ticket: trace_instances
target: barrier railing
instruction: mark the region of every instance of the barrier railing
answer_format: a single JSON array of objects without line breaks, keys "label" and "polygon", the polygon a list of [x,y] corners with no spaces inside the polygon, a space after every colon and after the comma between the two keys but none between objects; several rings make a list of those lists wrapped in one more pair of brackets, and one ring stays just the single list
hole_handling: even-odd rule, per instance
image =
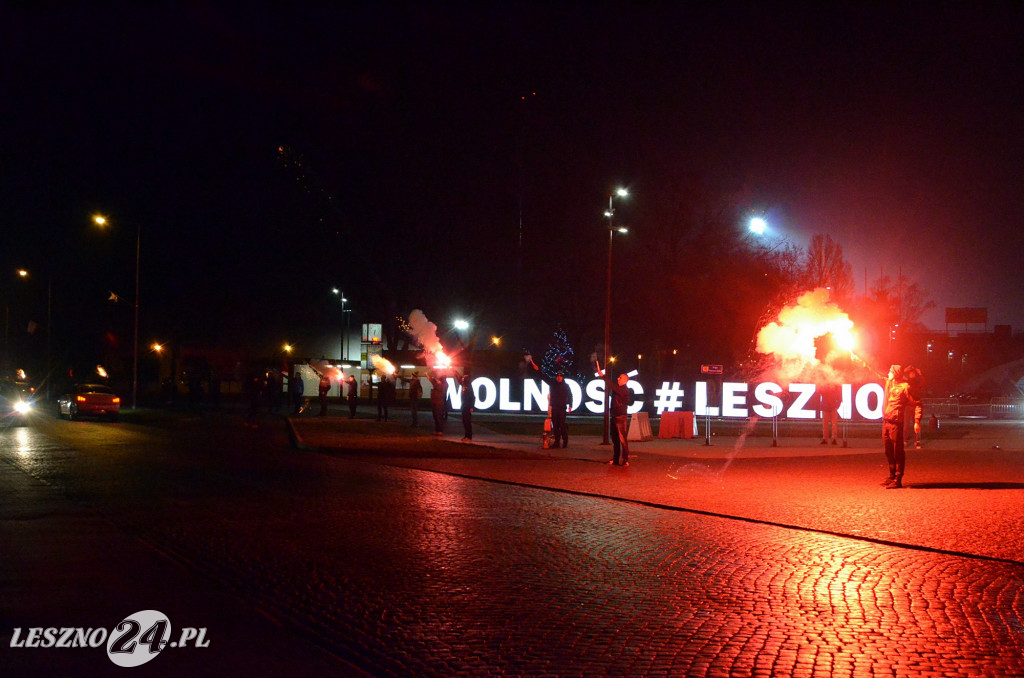
[{"label": "barrier railing", "polygon": [[954,398],[927,398],[923,400],[925,417],[929,417],[933,414],[941,419],[946,418],[969,417],[993,419],[1013,419],[1024,418],[1024,399],[1009,397],[993,397],[990,402],[981,403],[977,402],[969,403],[960,401]]}]

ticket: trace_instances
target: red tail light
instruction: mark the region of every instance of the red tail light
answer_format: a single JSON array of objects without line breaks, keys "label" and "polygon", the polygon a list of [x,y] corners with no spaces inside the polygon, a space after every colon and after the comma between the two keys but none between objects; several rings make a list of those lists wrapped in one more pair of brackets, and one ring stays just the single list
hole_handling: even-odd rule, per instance
[{"label": "red tail light", "polygon": [[119,404],[120,402],[120,398],[118,397],[114,397],[112,402],[116,404]]},{"label": "red tail light", "polygon": [[86,397],[81,395],[77,395],[79,396],[76,396],[76,401],[79,402],[84,402],[86,401]]}]

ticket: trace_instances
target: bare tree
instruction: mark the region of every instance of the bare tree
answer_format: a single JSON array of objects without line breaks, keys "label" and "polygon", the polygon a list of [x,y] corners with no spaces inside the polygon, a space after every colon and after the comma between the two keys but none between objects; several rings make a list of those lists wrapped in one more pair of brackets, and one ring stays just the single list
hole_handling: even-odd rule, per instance
[{"label": "bare tree", "polygon": [[884,309],[886,320],[892,325],[897,325],[904,329],[924,329],[920,320],[924,313],[935,306],[935,302],[927,298],[925,293],[917,283],[913,283],[900,272],[895,281],[888,276],[883,275],[874,282],[869,291],[869,301],[877,307]]},{"label": "bare tree", "polygon": [[850,301],[854,293],[854,279],[851,265],[844,259],[842,246],[827,235],[817,234],[812,239],[805,253],[800,279],[808,290],[822,287],[830,289],[830,299],[840,305]]}]

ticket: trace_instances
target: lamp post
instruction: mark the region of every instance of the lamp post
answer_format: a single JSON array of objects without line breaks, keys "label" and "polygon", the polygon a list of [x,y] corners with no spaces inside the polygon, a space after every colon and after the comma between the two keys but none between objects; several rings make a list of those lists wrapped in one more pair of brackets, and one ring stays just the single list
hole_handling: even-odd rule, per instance
[{"label": "lamp post", "polygon": [[[608,239],[606,285],[606,305],[604,343],[604,368],[606,376],[608,375],[610,351],[611,305],[612,255],[613,236],[616,230],[625,234],[629,230],[622,227],[615,229],[613,225],[615,197],[628,197],[628,190],[619,187],[609,198],[609,203],[605,215],[608,219]],[[607,446],[610,442],[609,438],[610,428],[610,394],[606,384],[605,393],[605,400],[603,434],[602,444]]]},{"label": "lamp post", "polygon": [[344,304],[348,301],[343,292],[337,288],[333,288],[331,292],[341,300],[343,324],[342,332],[341,353],[340,361],[344,362],[347,358],[347,342],[348,328],[349,326],[347,313],[351,314],[351,309],[346,309]]},{"label": "lamp post", "polygon": [[[132,391],[132,409],[137,409],[138,373],[138,345],[139,311],[140,271],[141,229],[141,224],[136,224],[137,228],[136,239],[135,276],[134,317],[133,346]],[[94,215],[93,220],[96,225],[103,227],[107,225],[108,221],[103,215]]]}]

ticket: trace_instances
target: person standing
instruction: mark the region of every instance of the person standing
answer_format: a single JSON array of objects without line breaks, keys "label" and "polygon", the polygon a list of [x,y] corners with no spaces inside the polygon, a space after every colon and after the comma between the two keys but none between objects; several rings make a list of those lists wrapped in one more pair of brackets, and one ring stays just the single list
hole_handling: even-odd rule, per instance
[{"label": "person standing", "polygon": [[831,444],[836,445],[838,433],[838,409],[841,402],[841,390],[837,384],[825,384],[819,388],[819,407],[822,418],[822,439],[820,444],[827,444],[829,437],[829,427],[831,423]]},{"label": "person standing", "polygon": [[299,369],[296,367],[289,381],[289,390],[293,403],[293,414],[297,416],[300,414],[303,408],[304,383]]},{"label": "person standing", "polygon": [[413,371],[409,379],[409,399],[411,415],[411,423],[412,427],[418,427],[418,409],[419,401],[423,394],[423,390],[418,373]]},{"label": "person standing", "polygon": [[446,405],[446,383],[444,377],[433,374],[428,374],[428,380],[431,386],[430,400],[435,429],[433,436],[443,436]]},{"label": "person standing", "polygon": [[547,379],[533,360],[532,356],[528,356],[529,362],[532,367],[550,387],[549,394],[550,415],[555,448],[568,448],[567,415],[571,407],[571,393],[568,385],[564,380],[564,375],[561,371],[557,373],[554,380]]},{"label": "person standing", "polygon": [[318,389],[318,398],[320,406],[319,416],[327,416],[328,410],[328,396],[331,386],[330,379],[327,374],[321,374]]},{"label": "person standing", "polygon": [[[926,383],[921,370],[911,365],[906,367],[904,371],[910,394],[913,400],[922,403],[922,413],[914,423],[913,428],[915,443],[915,449],[921,449],[921,432],[920,419],[923,419],[923,390]],[[908,433],[905,428],[905,435]]]},{"label": "person standing", "polygon": [[393,399],[395,392],[395,388],[393,378],[386,374],[382,376],[378,386],[377,411],[378,413],[377,422],[382,421],[387,422],[389,417],[389,407]]},{"label": "person standing", "polygon": [[246,382],[246,390],[249,401],[249,406],[246,417],[245,424],[247,427],[258,428],[257,419],[258,412],[263,396],[263,389],[264,381],[262,377],[254,374],[249,377]]},{"label": "person standing", "polygon": [[348,405],[350,413],[350,419],[354,419],[356,414],[358,399],[359,384],[354,375],[350,375],[347,382],[348,386],[347,397]]},{"label": "person standing", "polygon": [[631,398],[631,393],[627,385],[629,378],[626,373],[620,373],[615,384],[611,379],[600,367],[600,363],[596,363],[598,376],[604,378],[606,383],[606,388],[611,395],[610,416],[610,433],[612,440],[614,453],[613,459],[606,463],[624,466],[629,466],[628,427],[628,409]]},{"label": "person standing", "polygon": [[472,414],[475,407],[475,393],[472,386],[471,376],[467,373],[462,378],[461,405],[462,421],[464,429],[464,433],[463,442],[471,442],[473,437],[472,428]]},{"label": "person standing", "polygon": [[885,385],[883,415],[883,446],[889,469],[889,475],[881,484],[888,489],[898,489],[903,487],[902,481],[905,470],[905,457],[904,434],[905,412],[908,407],[914,407],[914,432],[920,431],[920,421],[923,411],[921,402],[914,397],[906,380],[902,366],[893,364],[890,369]]}]

